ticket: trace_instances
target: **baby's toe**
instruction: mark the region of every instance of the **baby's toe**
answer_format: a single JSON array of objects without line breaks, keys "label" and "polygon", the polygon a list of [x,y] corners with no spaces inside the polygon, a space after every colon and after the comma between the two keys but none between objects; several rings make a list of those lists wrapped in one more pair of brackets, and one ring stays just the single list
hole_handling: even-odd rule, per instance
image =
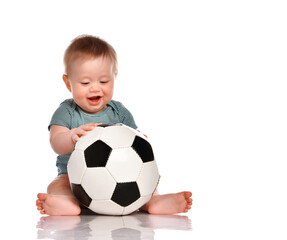
[{"label": "baby's toe", "polygon": [[192,195],[192,193],[190,192],[185,192],[185,198],[187,199],[191,197]]}]

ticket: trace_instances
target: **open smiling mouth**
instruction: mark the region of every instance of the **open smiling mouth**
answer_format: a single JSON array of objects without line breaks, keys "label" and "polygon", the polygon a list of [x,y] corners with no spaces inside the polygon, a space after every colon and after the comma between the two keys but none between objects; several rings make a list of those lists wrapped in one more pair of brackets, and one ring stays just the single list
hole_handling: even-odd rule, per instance
[{"label": "open smiling mouth", "polygon": [[100,102],[101,98],[101,96],[96,96],[88,98],[89,102],[94,105],[98,104]]}]

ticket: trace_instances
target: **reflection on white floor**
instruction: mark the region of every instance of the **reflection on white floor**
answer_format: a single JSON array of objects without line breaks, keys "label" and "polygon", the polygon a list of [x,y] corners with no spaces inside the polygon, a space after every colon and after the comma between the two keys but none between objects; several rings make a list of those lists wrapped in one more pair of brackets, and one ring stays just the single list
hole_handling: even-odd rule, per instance
[{"label": "reflection on white floor", "polygon": [[110,216],[92,215],[70,216],[45,216],[41,217],[37,225],[37,239],[66,239],[64,240],[75,239],[79,240],[84,239],[110,239],[114,240],[129,239],[135,240],[150,239],[155,239],[155,229],[163,229],[185,231],[191,231],[191,221],[187,216],[177,215],[151,215],[144,213],[139,212],[126,216]]}]

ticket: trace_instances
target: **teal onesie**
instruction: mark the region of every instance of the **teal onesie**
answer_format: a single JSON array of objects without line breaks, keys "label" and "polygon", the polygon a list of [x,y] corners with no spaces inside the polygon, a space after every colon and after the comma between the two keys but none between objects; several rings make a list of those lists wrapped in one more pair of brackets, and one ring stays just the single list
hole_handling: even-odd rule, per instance
[{"label": "teal onesie", "polygon": [[[86,113],[75,103],[73,99],[68,99],[63,102],[60,105],[53,115],[48,128],[49,130],[51,125],[58,125],[66,127],[70,129],[76,128],[80,126],[85,124],[95,122],[93,123],[111,124],[122,123],[137,130],[137,126],[131,113],[124,107],[122,103],[112,100],[108,103],[107,108],[101,112],[97,114],[90,114]],[[67,174],[67,164],[71,154],[65,155],[58,155],[56,165],[58,168],[58,175]]]}]

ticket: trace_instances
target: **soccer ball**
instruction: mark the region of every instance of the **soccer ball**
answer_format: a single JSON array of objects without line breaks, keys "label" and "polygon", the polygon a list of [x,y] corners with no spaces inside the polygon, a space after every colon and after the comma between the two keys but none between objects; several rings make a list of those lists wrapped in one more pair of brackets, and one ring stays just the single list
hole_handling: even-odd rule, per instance
[{"label": "soccer ball", "polygon": [[145,136],[137,131],[129,127],[121,124],[115,125],[100,125],[86,135],[80,138],[75,147],[75,149],[72,153],[68,163],[68,173],[71,186],[73,192],[81,204],[98,214],[113,215],[124,215],[132,213],[148,202],[156,188],[159,180],[159,175],[157,166],[151,145]]}]

